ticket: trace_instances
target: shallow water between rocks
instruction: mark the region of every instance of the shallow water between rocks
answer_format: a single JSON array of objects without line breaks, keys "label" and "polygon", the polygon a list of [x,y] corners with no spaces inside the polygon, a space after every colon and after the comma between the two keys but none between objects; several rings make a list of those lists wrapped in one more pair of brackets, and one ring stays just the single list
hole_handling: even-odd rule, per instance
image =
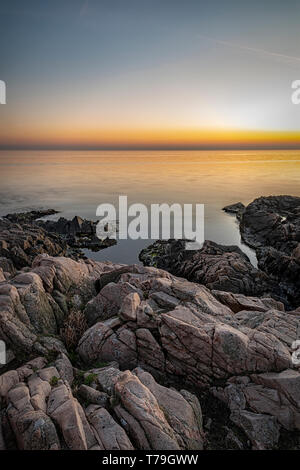
[{"label": "shallow water between rocks", "polygon": [[[221,211],[224,206],[240,201],[246,205],[257,197],[262,196],[286,194],[300,196],[300,150],[230,151],[0,151],[0,216],[10,212],[15,212],[41,208],[53,208],[60,211],[59,215],[70,219],[75,215],[90,219],[97,220],[96,207],[103,202],[112,203],[117,207],[119,195],[128,195],[128,205],[136,202],[144,204],[148,207],[155,203],[200,203],[205,204],[205,238],[226,245],[238,245],[249,257],[252,263],[256,265],[255,252],[241,242],[238,225],[234,217]],[[120,240],[116,245],[99,252],[84,251],[87,256],[97,260],[109,260],[114,262],[133,263],[138,262],[138,254],[141,249],[150,244],[152,240]]]}]

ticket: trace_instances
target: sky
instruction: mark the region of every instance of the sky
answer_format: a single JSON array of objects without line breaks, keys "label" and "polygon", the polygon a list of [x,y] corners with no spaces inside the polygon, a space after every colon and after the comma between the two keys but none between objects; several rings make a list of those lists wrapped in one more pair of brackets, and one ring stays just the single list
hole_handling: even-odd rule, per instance
[{"label": "sky", "polygon": [[254,0],[250,2],[231,0],[55,0],[48,2],[40,0],[0,0],[0,80],[5,80],[7,89],[6,104],[0,106],[0,148],[231,148],[300,147],[300,105],[291,104],[292,82],[300,78],[300,2],[296,0]]}]

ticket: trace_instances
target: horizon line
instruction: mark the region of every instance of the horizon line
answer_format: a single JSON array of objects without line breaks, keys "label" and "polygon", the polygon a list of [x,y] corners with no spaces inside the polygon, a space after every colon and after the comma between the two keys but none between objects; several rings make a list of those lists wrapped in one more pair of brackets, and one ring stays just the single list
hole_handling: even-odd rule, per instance
[{"label": "horizon line", "polygon": [[42,151],[46,150],[51,151],[67,150],[74,151],[84,151],[82,150],[91,151],[141,151],[157,151],[162,150],[171,151],[214,150],[300,150],[300,144],[282,145],[252,145],[247,144],[243,145],[227,145],[187,146],[165,146],[161,145],[157,146],[86,146],[68,146],[57,145],[45,146],[26,146],[20,145],[20,146],[0,145],[0,151]]}]

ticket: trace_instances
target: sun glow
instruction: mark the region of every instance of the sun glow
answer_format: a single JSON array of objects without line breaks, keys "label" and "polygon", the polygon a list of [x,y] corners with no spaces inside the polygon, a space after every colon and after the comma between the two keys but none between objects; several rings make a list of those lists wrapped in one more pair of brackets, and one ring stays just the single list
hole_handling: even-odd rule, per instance
[{"label": "sun glow", "polygon": [[[29,148],[49,148],[58,146],[66,148],[84,147],[89,148],[231,148],[272,148],[276,147],[285,148],[295,148],[300,146],[300,131],[263,131],[259,130],[211,129],[181,128],[175,129],[169,128],[161,129],[149,128],[127,129],[123,128],[119,129],[67,128],[56,128],[40,129],[32,135],[32,129],[27,129],[25,125],[22,130],[5,135],[5,145],[10,146],[23,146]],[[0,132],[0,144],[3,138]]]}]

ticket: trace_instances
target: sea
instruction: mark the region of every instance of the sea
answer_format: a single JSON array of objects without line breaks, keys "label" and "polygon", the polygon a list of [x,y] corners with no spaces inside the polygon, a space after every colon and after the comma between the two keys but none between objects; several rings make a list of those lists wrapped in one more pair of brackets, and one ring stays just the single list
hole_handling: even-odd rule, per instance
[{"label": "sea", "polygon": [[[127,196],[129,205],[136,203],[143,204],[150,209],[151,204],[204,204],[204,221],[205,239],[225,245],[237,245],[248,255],[253,265],[257,265],[255,252],[242,243],[237,222],[235,216],[226,213],[221,209],[226,205],[241,202],[247,206],[255,197],[286,194],[300,196],[300,150],[282,150],[170,151],[149,150],[103,151],[78,151],[1,150],[0,155],[0,217],[12,212],[22,212],[27,210],[51,208],[59,211],[58,217],[72,218],[76,215],[97,221],[96,209],[100,204],[109,203],[118,208],[119,196]],[[85,250],[87,256],[97,260],[105,260],[129,264],[138,262],[138,253],[153,241],[142,239],[134,240],[117,240],[116,245],[97,252]]]}]

